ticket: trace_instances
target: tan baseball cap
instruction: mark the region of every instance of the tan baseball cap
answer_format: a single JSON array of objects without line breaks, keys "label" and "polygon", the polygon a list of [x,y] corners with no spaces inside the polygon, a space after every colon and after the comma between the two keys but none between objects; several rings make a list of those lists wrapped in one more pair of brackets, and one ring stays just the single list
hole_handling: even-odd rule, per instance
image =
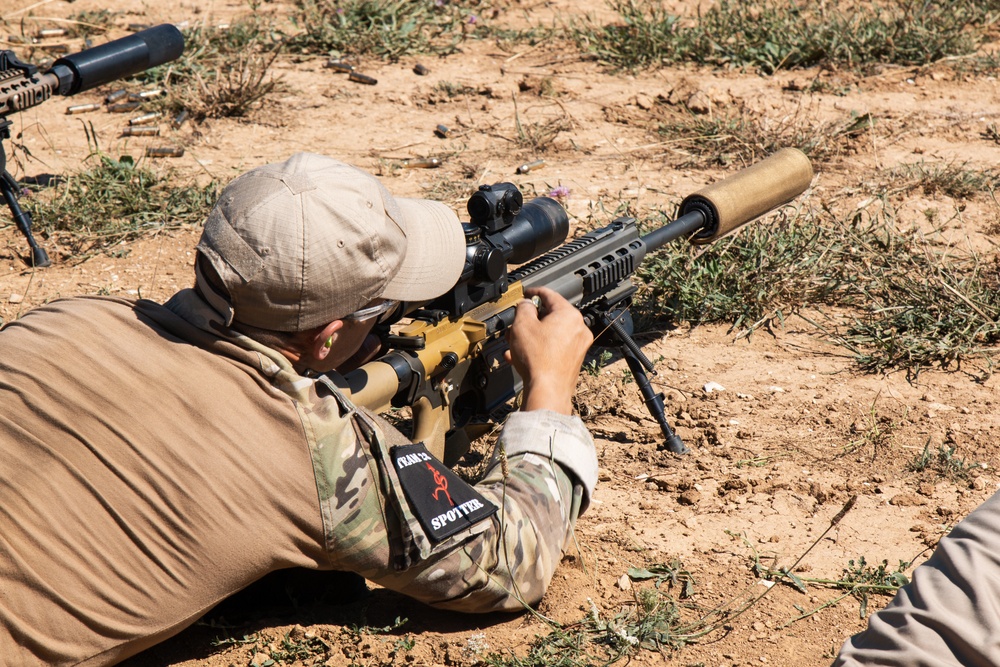
[{"label": "tan baseball cap", "polygon": [[420,302],[439,296],[455,285],[465,264],[465,238],[459,219],[448,206],[429,200],[394,198],[374,176],[330,157],[299,152],[284,162],[258,167],[233,180],[224,190],[207,219],[197,248],[213,267],[228,294],[220,294],[199,270],[196,278],[202,292],[227,320],[275,331],[306,331],[340,318],[380,298]]}]

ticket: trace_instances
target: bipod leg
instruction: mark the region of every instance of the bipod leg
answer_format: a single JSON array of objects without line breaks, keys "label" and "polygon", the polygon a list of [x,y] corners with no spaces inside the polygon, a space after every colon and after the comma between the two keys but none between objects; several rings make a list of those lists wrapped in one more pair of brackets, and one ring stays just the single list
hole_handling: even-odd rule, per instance
[{"label": "bipod leg", "polygon": [[34,267],[50,267],[51,262],[46,252],[35,240],[31,230],[32,220],[29,213],[25,212],[19,205],[17,197],[18,183],[5,169],[0,174],[0,190],[11,212],[16,225],[26,238],[30,248],[30,265]]},{"label": "bipod leg", "polygon": [[605,314],[604,319],[605,326],[609,329],[620,344],[620,348],[643,398],[648,411],[658,424],[665,439],[664,447],[674,454],[685,454],[690,451],[684,444],[682,440],[671,428],[666,418],[664,397],[662,393],[656,392],[648,378],[647,371],[655,373],[653,365],[617,319]]}]

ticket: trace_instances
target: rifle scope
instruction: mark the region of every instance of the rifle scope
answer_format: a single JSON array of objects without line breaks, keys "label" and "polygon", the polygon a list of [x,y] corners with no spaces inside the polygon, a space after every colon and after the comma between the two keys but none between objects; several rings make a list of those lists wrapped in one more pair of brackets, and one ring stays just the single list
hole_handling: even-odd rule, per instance
[{"label": "rifle scope", "polygon": [[182,33],[173,24],[164,24],[73,54],[58,58],[47,73],[58,77],[58,87],[53,91],[60,95],[69,96],[121,78],[127,77],[178,58],[184,50],[184,39]]},{"label": "rifle scope", "polygon": [[524,205],[522,193],[511,183],[499,183],[492,185],[483,185],[470,199],[467,206],[471,221],[463,225],[467,241],[467,258],[462,277],[494,281],[500,279],[506,264],[520,264],[530,260],[562,243],[568,234],[568,215],[558,202],[548,197],[539,197]]},{"label": "rifle scope", "polygon": [[466,240],[466,259],[464,268],[455,289],[430,303],[418,306],[432,310],[445,310],[453,317],[460,317],[477,306],[496,299],[508,290],[508,278],[507,265],[525,263],[560,245],[565,239],[569,230],[568,214],[558,202],[548,197],[540,197],[525,203],[519,190],[511,182],[480,186],[479,190],[470,197],[467,207],[471,221],[463,224]]}]

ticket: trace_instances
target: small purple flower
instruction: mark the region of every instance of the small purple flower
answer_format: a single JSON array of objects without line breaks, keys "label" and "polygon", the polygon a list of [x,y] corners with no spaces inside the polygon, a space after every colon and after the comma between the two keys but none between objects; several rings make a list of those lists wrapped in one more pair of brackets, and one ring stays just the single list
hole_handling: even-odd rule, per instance
[{"label": "small purple flower", "polygon": [[570,192],[569,187],[561,185],[552,189],[548,196],[555,198],[564,198],[569,196]]},{"label": "small purple flower", "polygon": [[475,14],[470,14],[467,19],[467,23],[471,25],[475,25],[476,24],[478,20]]},{"label": "small purple flower", "polygon": [[340,7],[338,7],[335,12],[338,15],[343,15],[345,12],[344,8]]}]

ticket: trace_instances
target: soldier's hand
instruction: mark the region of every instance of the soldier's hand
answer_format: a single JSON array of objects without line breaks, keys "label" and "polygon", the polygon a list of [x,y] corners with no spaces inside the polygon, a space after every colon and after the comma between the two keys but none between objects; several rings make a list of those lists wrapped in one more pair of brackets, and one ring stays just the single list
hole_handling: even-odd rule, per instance
[{"label": "soldier's hand", "polygon": [[525,300],[518,304],[515,320],[507,336],[510,349],[507,357],[524,381],[523,410],[547,409],[566,414],[573,414],[572,401],[580,369],[588,349],[593,341],[593,336],[576,308],[556,292],[545,287],[525,291],[527,297],[538,296],[541,307],[536,307],[531,301]]}]

